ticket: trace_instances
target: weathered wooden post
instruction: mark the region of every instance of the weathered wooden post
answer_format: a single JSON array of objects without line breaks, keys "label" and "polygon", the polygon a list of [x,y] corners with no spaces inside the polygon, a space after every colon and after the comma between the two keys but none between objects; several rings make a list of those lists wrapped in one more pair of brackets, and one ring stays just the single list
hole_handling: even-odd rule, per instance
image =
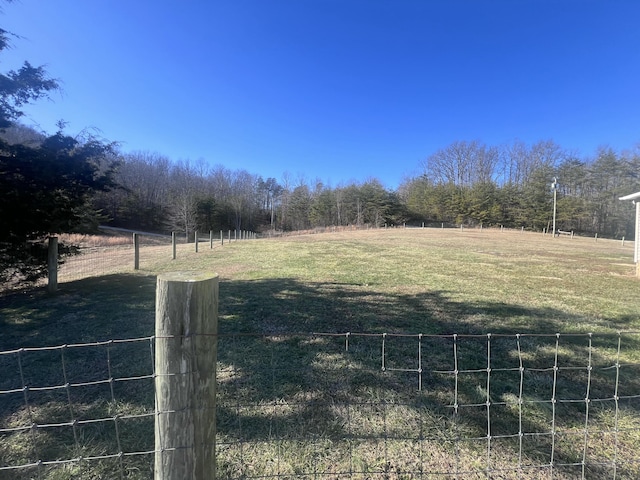
[{"label": "weathered wooden post", "polygon": [[139,270],[139,261],[140,257],[139,252],[139,236],[137,233],[133,233],[134,256],[134,270]]},{"label": "weathered wooden post", "polygon": [[211,249],[213,249],[213,230],[210,230],[209,238],[210,248]]},{"label": "weathered wooden post", "polygon": [[220,235],[221,245],[224,245],[224,237],[223,232],[224,231],[220,230]]},{"label": "weathered wooden post", "polygon": [[195,247],[195,251],[197,254],[198,250],[198,230],[194,231],[194,237]]},{"label": "weathered wooden post", "polygon": [[53,293],[57,291],[58,277],[57,275],[58,271],[58,237],[49,237],[48,242],[48,281],[47,290],[49,293]]},{"label": "weathered wooden post", "polygon": [[172,259],[175,260],[176,258],[176,232],[172,232],[171,234],[172,242]]},{"label": "weathered wooden post", "polygon": [[156,300],[155,361],[156,418],[155,423],[155,480],[215,480],[216,390],[218,278],[216,274],[192,272],[177,272],[158,275],[157,280]]}]

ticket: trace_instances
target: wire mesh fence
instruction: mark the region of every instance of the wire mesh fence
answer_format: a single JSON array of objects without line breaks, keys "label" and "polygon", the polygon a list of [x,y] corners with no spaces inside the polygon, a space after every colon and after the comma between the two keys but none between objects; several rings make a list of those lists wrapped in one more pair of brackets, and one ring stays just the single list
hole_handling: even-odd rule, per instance
[{"label": "wire mesh fence", "polygon": [[[217,392],[215,403],[217,421],[216,478],[347,478],[368,479],[433,478],[640,478],[640,460],[635,453],[640,443],[640,332],[614,334],[440,335],[342,333],[286,334],[254,334],[234,333],[218,335]],[[154,337],[38,348],[26,348],[0,352],[0,478],[153,478],[155,416],[180,412],[156,412],[154,405]]]},{"label": "wire mesh fence", "polygon": [[436,476],[465,478],[637,478],[639,461],[630,453],[639,438],[637,363],[622,363],[623,337],[595,337],[587,335],[535,335],[440,336],[381,334],[346,334],[307,337],[271,336],[259,339],[235,337],[229,348],[220,348],[220,352],[238,352],[228,368],[220,359],[219,372],[222,393],[218,416],[220,463],[225,478],[295,478],[432,478]]},{"label": "wire mesh fence", "polygon": [[21,349],[0,352],[0,369],[4,374],[0,383],[0,458],[0,478],[75,478],[84,475],[88,478],[112,478],[127,477],[127,472],[145,470],[152,473],[152,461],[139,459],[153,453],[153,420],[154,416],[153,399],[154,382],[153,369],[153,337],[59,346]]},{"label": "wire mesh fence", "polygon": [[203,253],[220,247],[225,242],[236,241],[249,238],[249,232],[229,232],[209,232],[205,234],[199,234],[197,246],[193,235],[188,238],[184,235],[164,235],[145,233],[138,233],[134,242],[132,233],[125,235],[105,237],[96,237],[87,241],[81,241],[76,255],[68,256],[59,264],[58,281],[62,283],[90,277],[95,277],[134,271],[138,269],[143,270],[152,270],[156,264],[164,262],[173,258],[182,257],[199,252]]},{"label": "wire mesh fence", "polygon": [[[65,258],[59,269],[58,278],[60,282],[67,282],[84,278],[109,275],[126,272],[132,272],[137,269],[149,269],[156,262],[161,259],[167,260],[172,258],[172,237],[164,235],[146,235],[138,234],[137,254],[132,235],[125,237],[118,237],[119,243],[108,245],[87,245],[79,247],[78,254]],[[187,243],[185,237],[181,236],[176,239],[181,251],[186,251]]]}]

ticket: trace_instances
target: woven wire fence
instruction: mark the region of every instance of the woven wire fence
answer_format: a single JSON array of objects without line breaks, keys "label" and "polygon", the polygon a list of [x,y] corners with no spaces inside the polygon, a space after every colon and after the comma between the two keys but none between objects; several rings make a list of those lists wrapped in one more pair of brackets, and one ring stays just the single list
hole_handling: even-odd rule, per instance
[{"label": "woven wire fence", "polygon": [[228,478],[640,478],[639,460],[633,452],[640,441],[638,363],[630,360],[636,356],[638,335],[444,335],[354,334],[301,336],[276,335],[260,337],[242,336],[220,339],[219,381],[218,430],[219,470]]},{"label": "woven wire fence", "polygon": [[[216,474],[218,479],[257,478],[352,478],[363,479],[440,478],[640,478],[640,460],[635,453],[640,443],[640,333],[627,332],[618,334],[422,335],[389,333],[227,334],[218,335],[217,398]],[[176,413],[154,411],[154,337],[0,352],[0,478],[153,478],[155,415]]]},{"label": "woven wire fence", "polygon": [[0,478],[15,479],[52,478],[125,478],[129,472],[147,471],[141,478],[150,478],[153,466],[151,455],[154,449],[154,421],[153,394],[154,390],[153,357],[154,338],[142,338],[35,348],[24,348],[0,352],[0,369],[3,373],[0,390]]},{"label": "woven wire fence", "polygon": [[[78,248],[78,254],[65,257],[59,266],[58,279],[61,283],[87,278],[134,272],[136,270],[134,242],[131,236],[109,237],[103,242],[113,242],[97,245],[85,244]],[[138,234],[139,249],[138,254],[138,270],[153,270],[156,264],[165,262],[172,259],[174,254],[171,235],[143,234]],[[176,258],[182,258],[196,253],[194,238],[187,239],[184,235],[176,235]],[[201,234],[198,239],[198,252],[205,253],[222,245],[221,233],[217,233],[213,236]],[[235,238],[230,234],[224,233],[224,241],[229,243],[229,237],[235,242]]]},{"label": "woven wire fence", "polygon": [[[104,244],[81,244],[75,255],[67,256],[63,258],[59,265],[58,278],[59,282],[68,282],[85,278],[133,272],[135,268],[135,252],[132,237],[130,236],[108,237]],[[163,255],[165,259],[171,259],[171,236],[149,235],[139,235],[139,255],[138,268],[144,268]]]}]

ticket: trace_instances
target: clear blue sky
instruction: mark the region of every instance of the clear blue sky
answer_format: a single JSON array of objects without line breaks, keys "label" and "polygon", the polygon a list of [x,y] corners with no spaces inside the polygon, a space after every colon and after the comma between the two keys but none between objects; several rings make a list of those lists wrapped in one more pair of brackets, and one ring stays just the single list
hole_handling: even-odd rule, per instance
[{"label": "clear blue sky", "polygon": [[22,36],[0,57],[2,72],[20,65],[23,60],[46,66],[50,75],[60,80],[64,92],[29,108],[27,120],[53,134],[57,119],[69,122],[67,133],[76,133],[86,127],[97,127],[107,139],[122,142],[122,151],[154,151],[174,159],[200,160],[281,180],[286,171],[294,178],[319,179],[335,187],[341,183],[374,177],[390,188],[396,188],[404,176],[419,174],[421,160],[456,140],[479,140],[495,146],[519,139],[528,143],[549,139],[582,155],[592,155],[601,144],[627,150],[640,143],[640,1],[630,0],[22,0],[3,5],[2,28]]}]

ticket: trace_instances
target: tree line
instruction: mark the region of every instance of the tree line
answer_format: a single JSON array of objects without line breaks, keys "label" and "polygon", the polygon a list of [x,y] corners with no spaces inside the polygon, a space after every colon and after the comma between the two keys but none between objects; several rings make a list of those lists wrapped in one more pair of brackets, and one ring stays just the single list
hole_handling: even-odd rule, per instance
[{"label": "tree line", "polygon": [[279,180],[262,177],[244,170],[231,170],[219,165],[211,167],[205,162],[172,161],[161,154],[142,152],[121,155],[114,180],[118,188],[96,194],[94,205],[111,225],[155,231],[179,231],[188,236],[195,231],[222,230],[284,231],[303,230],[320,227],[355,225],[377,227],[407,224],[523,227],[530,230],[550,229],[553,212],[552,182],[557,181],[557,225],[559,229],[616,238],[633,236],[632,206],[617,200],[621,196],[640,190],[640,156],[638,151],[619,153],[610,148],[600,148],[592,157],[582,158],[567,152],[553,141],[543,141],[530,145],[518,141],[502,147],[488,146],[478,141],[458,141],[425,158],[420,175],[405,180],[396,190],[387,189],[377,178],[330,187],[319,180],[311,181],[286,174]]},{"label": "tree line", "polygon": [[620,152],[604,147],[600,148],[590,157],[580,157],[563,149],[553,141],[542,141],[529,146],[519,141],[503,147],[489,147],[477,141],[468,142],[460,141],[440,150],[428,157],[423,165],[423,174],[404,183],[400,188],[400,196],[414,219],[421,218],[431,221],[475,225],[481,224],[539,230],[545,228],[550,229],[553,213],[553,198],[552,185],[555,179],[557,202],[557,225],[559,229],[591,235],[596,234],[616,238],[634,236],[633,205],[619,201],[619,197],[640,190],[640,150]]},{"label": "tree line", "polygon": [[228,229],[262,231],[281,231],[302,230],[320,226],[364,224],[377,226],[404,221],[406,217],[402,202],[395,192],[387,190],[375,179],[333,188],[325,185],[321,181],[309,182],[302,179],[293,180],[287,173],[280,182],[274,178],[265,178],[244,170],[231,170],[220,165],[209,167],[204,161],[192,162],[185,161],[171,162],[169,158],[156,153],[140,152],[122,155],[114,180],[119,188],[97,194],[94,203],[112,225],[156,231],[178,231],[190,236],[195,230],[202,231]]}]

